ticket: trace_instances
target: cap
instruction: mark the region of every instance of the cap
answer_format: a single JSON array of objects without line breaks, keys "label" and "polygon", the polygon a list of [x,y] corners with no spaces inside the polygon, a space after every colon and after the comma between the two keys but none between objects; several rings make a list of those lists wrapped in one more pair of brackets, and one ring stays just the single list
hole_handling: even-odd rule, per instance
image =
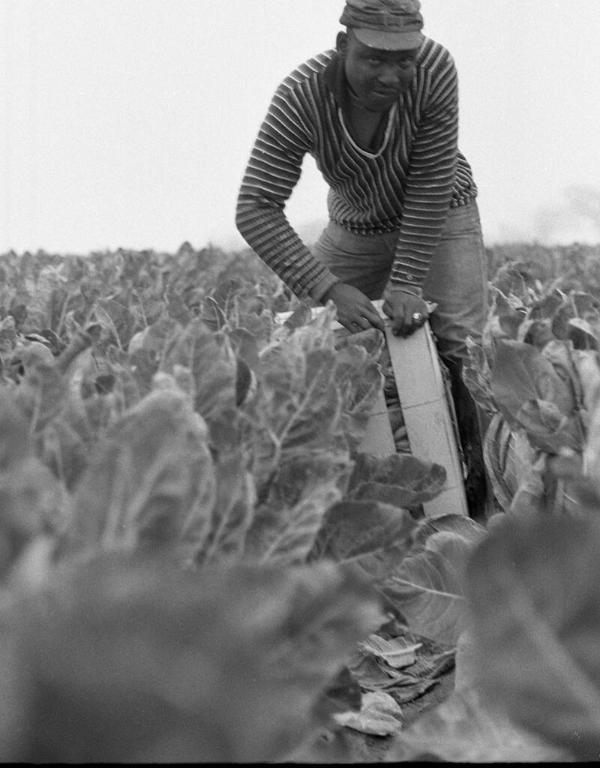
[{"label": "cap", "polygon": [[358,40],[369,47],[385,50],[402,50],[418,48],[423,41],[424,37],[421,31],[423,24],[423,18],[420,12],[421,4],[419,0],[347,0],[340,22],[344,26],[351,27]]}]

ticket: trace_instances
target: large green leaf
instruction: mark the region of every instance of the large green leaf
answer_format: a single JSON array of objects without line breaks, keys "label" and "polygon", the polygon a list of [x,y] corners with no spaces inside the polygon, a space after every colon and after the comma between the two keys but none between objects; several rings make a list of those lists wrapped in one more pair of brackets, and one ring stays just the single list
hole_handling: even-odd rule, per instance
[{"label": "large green leaf", "polygon": [[374,328],[356,335],[352,334],[344,338],[342,343],[337,343],[335,382],[342,396],[342,427],[352,449],[357,449],[363,440],[368,420],[373,410],[376,399],[382,387],[383,380],[378,360],[384,344],[384,335]]},{"label": "large green leaf", "polygon": [[17,403],[16,397],[5,388],[0,388],[0,471],[5,472],[17,469],[20,463],[28,457],[32,451],[32,447],[27,420]]},{"label": "large green leaf", "polygon": [[491,371],[489,361],[485,351],[482,345],[476,343],[471,337],[467,337],[466,342],[468,354],[468,359],[463,363],[462,376],[464,381],[471,395],[480,408],[485,412],[492,413],[497,410],[493,399],[490,380],[491,378]]},{"label": "large green leaf", "polygon": [[549,344],[553,342],[554,338],[551,327],[551,322],[547,320],[528,320],[521,325],[517,340],[534,346],[541,351]]},{"label": "large green leaf", "polygon": [[2,758],[38,763],[142,762],[245,763],[282,761],[315,728],[314,705],[359,640],[369,634],[383,619],[371,590],[357,577],[325,564],[308,568],[220,567],[187,572],[168,560],[111,553],[64,567],[47,582],[44,592],[11,607],[9,638],[17,650],[8,661],[22,686],[21,697],[13,702],[20,720],[11,723],[17,749],[7,750],[8,738],[0,744]]},{"label": "large green leaf", "polygon": [[592,412],[589,426],[587,442],[583,452],[583,473],[600,487],[600,401],[597,401],[595,406]]},{"label": "large green leaf", "polygon": [[0,476],[0,506],[3,522],[8,530],[13,530],[9,537],[14,545],[20,545],[30,538],[42,532],[57,536],[63,532],[71,520],[71,496],[48,468],[34,456],[30,456],[14,469]]},{"label": "large green leaf", "polygon": [[538,515],[526,519],[508,520],[496,527],[473,555],[468,571],[467,591],[473,616],[473,640],[476,648],[477,678],[487,697],[521,725],[541,735],[559,747],[571,751],[580,760],[596,760],[600,750],[600,662],[597,651],[600,634],[600,561],[597,556],[600,545],[600,523],[595,515],[576,519]]},{"label": "large green leaf", "polygon": [[575,317],[569,321],[568,337],[576,349],[581,350],[598,350],[598,339],[597,335],[598,323],[593,324],[582,318]]},{"label": "large green leaf", "polygon": [[573,360],[573,364],[576,370],[578,379],[581,385],[581,398],[583,407],[589,416],[600,398],[600,367],[598,355],[595,351],[574,350],[572,354]]},{"label": "large green leaf", "polygon": [[494,318],[497,322],[500,330],[507,338],[516,339],[521,325],[525,319],[525,314],[521,301],[513,294],[509,294],[508,298],[500,291],[496,291],[495,295]]},{"label": "large green leaf", "polygon": [[31,296],[27,303],[28,321],[34,327],[42,328],[45,327],[52,327],[52,309],[54,293],[58,290],[63,291],[66,279],[59,269],[51,265],[45,265],[41,269],[35,282],[35,286],[31,292]]},{"label": "large green leaf", "polygon": [[495,499],[503,510],[507,511],[524,478],[530,471],[536,459],[536,453],[523,430],[513,432],[502,415],[499,411],[493,417],[485,434],[483,445],[483,450],[487,476],[491,484]]},{"label": "large green leaf", "polygon": [[554,290],[552,292],[536,300],[533,305],[530,311],[530,318],[534,320],[552,320],[558,309],[564,304],[564,296],[560,291]]},{"label": "large green leaf", "polygon": [[454,645],[464,628],[467,618],[464,592],[466,564],[471,553],[484,534],[485,529],[474,522],[465,525],[463,515],[449,515],[439,521],[424,521],[422,535],[417,530],[414,547],[382,584],[382,592],[389,601],[405,618],[412,631],[437,642],[446,647]]},{"label": "large green leaf", "polygon": [[564,416],[571,416],[576,406],[571,388],[558,374],[550,362],[534,346],[514,341],[498,340],[492,375],[492,391],[496,402],[510,423],[518,425],[518,414],[523,404],[529,401],[543,400],[553,403]]},{"label": "large green leaf", "polygon": [[125,349],[128,345],[133,335],[140,330],[141,323],[136,317],[129,299],[124,297],[116,298],[102,298],[96,303],[94,311],[96,319],[101,325],[112,333],[119,347]]},{"label": "large green leaf", "polygon": [[331,482],[336,485],[341,495],[347,484],[352,465],[346,450],[340,448],[338,451],[310,450],[284,453],[270,487],[269,500],[274,506],[291,506],[302,500],[312,488]]},{"label": "large green leaf", "polygon": [[581,408],[583,400],[583,383],[577,369],[576,359],[582,354],[589,354],[589,352],[578,350],[573,347],[572,343],[567,341],[553,340],[546,344],[542,351],[542,355],[550,361],[555,371],[569,387],[574,399],[577,408]]},{"label": "large green leaf", "polygon": [[336,386],[335,375],[336,355],[332,348],[316,348],[306,352],[298,342],[293,343],[296,333],[287,345],[282,345],[272,348],[261,359],[261,387],[263,398],[260,405],[266,412],[270,428],[284,450],[302,447],[311,442],[323,445],[331,441],[331,437],[337,428],[341,413],[341,398]]},{"label": "large green leaf", "polygon": [[516,415],[516,419],[526,432],[532,446],[551,454],[557,454],[564,450],[569,450],[579,452],[583,449],[584,437],[584,429],[577,413],[569,417],[563,414],[554,403],[544,400],[529,400],[523,404]]},{"label": "large green leaf", "polygon": [[207,443],[207,428],[199,415],[193,412],[189,399],[179,391],[159,390],[150,394],[114,424],[104,440],[100,442],[76,491],[74,519],[69,531],[69,538],[75,546],[135,547],[143,543],[149,545],[176,544],[189,526],[189,515],[193,514],[207,521],[212,512],[215,499],[214,469]]},{"label": "large green leaf", "polygon": [[70,511],[70,496],[54,475],[34,454],[34,444],[30,439],[29,426],[15,402],[15,398],[8,392],[0,389],[0,577],[4,577],[29,542],[42,533],[54,535],[60,534],[69,520]]},{"label": "large green leaf", "polygon": [[469,517],[461,515],[452,514],[448,514],[432,518],[427,518],[422,520],[416,529],[413,539],[415,551],[418,547],[426,548],[430,537],[443,532],[449,533],[460,537],[473,544],[477,544],[481,539],[484,534],[484,529],[481,524]]},{"label": "large green leaf", "polygon": [[235,356],[226,333],[222,331],[211,333],[201,321],[195,320],[177,338],[173,339],[173,346],[166,352],[163,365],[169,371],[177,364],[191,370],[195,385],[195,395],[194,404],[195,410],[209,423],[223,411],[235,406],[237,366]]},{"label": "large green leaf", "polygon": [[265,503],[271,492],[271,486],[277,477],[289,486],[289,462],[312,461],[310,455],[314,453],[325,468],[340,461],[346,466],[348,461],[348,440],[343,431],[342,419],[344,396],[337,385],[336,372],[336,356],[331,332],[312,329],[312,335],[303,334],[304,328],[300,328],[283,341],[275,341],[261,352],[256,396],[242,407],[244,418],[252,427],[247,443],[253,459],[252,468],[256,483],[259,503]]},{"label": "large green leaf", "polygon": [[359,501],[343,500],[330,507],[325,516],[310,557],[314,559],[329,557],[338,562],[353,562],[358,564],[376,579],[384,579],[390,569],[404,557],[409,550],[416,523],[408,511],[373,501]]},{"label": "large green leaf", "polygon": [[[193,556],[198,564],[214,561],[221,561],[227,558],[236,558],[242,555],[246,547],[246,537],[254,519],[254,507],[256,500],[256,491],[253,478],[247,467],[248,461],[243,449],[239,448],[220,453],[215,463],[216,487],[216,496],[208,530],[199,529],[197,539],[200,545]],[[202,515],[190,515],[190,524],[195,525],[202,522]]]},{"label": "large green leaf", "polygon": [[440,465],[422,460],[411,455],[393,454],[382,459],[368,454],[358,454],[355,466],[350,482],[349,495],[352,499],[378,501],[399,507],[414,508],[436,497],[441,491],[446,481],[446,469]]},{"label": "large green leaf", "polygon": [[18,388],[16,399],[18,404],[28,421],[32,432],[40,430],[54,418],[58,416],[65,404],[68,392],[65,381],[57,366],[45,362],[34,356],[32,352],[28,349],[28,355],[23,357],[23,363],[25,367],[25,374]]},{"label": "large green leaf", "polygon": [[313,547],[327,510],[341,499],[343,483],[340,478],[347,478],[350,467],[347,454],[332,455],[328,452],[313,451],[292,456],[283,461],[271,485],[268,499],[257,507],[254,520],[248,536],[248,555],[263,562],[284,562],[295,563],[304,561]]},{"label": "large green leaf", "polygon": [[549,497],[548,490],[545,480],[547,475],[547,455],[538,453],[536,461],[523,467],[518,485],[506,511],[519,516],[528,516],[532,514],[550,511],[552,501]]}]

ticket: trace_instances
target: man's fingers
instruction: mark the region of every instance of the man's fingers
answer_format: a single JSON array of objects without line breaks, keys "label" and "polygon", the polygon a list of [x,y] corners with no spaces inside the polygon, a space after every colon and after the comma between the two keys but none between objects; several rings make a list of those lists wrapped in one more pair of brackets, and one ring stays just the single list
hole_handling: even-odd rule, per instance
[{"label": "man's fingers", "polygon": [[406,326],[403,317],[398,317],[393,320],[392,326],[392,334],[403,337],[407,335],[406,330]]},{"label": "man's fingers", "polygon": [[351,331],[356,332],[369,329],[370,328],[375,327],[383,331],[384,327],[383,323],[379,317],[362,315],[359,319],[353,319],[346,325]]},{"label": "man's fingers", "polygon": [[367,305],[357,306],[349,321],[352,330],[356,331],[361,330],[366,330],[372,327],[374,327],[382,331],[384,330],[384,322],[373,305],[369,304]]},{"label": "man's fingers", "polygon": [[349,330],[355,332],[359,332],[371,326],[367,321],[366,323],[362,317],[361,319],[357,320],[351,320],[349,323]]},{"label": "man's fingers", "polygon": [[352,332],[358,332],[369,329],[373,327],[377,328],[379,330],[384,331],[384,324],[381,318],[376,314],[369,314],[368,317],[366,313],[357,317],[348,318],[344,321],[340,320],[342,325]]},{"label": "man's fingers", "polygon": [[423,315],[419,318],[415,318],[412,314],[408,314],[404,315],[401,315],[394,319],[392,326],[392,332],[396,335],[404,337],[411,335],[417,330],[422,327],[427,319],[427,317]]},{"label": "man's fingers", "polygon": [[367,327],[374,327],[384,332],[385,325],[383,320],[377,311],[374,307],[367,307],[363,312],[363,318],[367,321],[368,325]]},{"label": "man's fingers", "polygon": [[384,310],[388,315],[392,317],[392,331],[395,335],[402,336],[408,336],[424,325],[428,318],[429,314],[427,303],[419,297],[406,293],[397,292],[387,297],[384,303]]}]

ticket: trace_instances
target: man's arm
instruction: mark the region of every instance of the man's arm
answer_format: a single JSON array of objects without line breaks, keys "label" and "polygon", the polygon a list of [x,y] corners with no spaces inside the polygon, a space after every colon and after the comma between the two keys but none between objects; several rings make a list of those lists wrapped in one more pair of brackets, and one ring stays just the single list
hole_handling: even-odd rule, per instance
[{"label": "man's arm", "polygon": [[433,84],[431,97],[423,115],[411,151],[411,160],[405,190],[401,227],[391,277],[391,283],[412,291],[422,286],[428,271],[431,257],[439,241],[447,215],[456,171],[458,154],[458,81],[454,62],[446,51],[445,60],[440,65]]},{"label": "man's arm", "polygon": [[[426,316],[426,306],[420,298],[423,284],[428,272],[431,258],[440,238],[448,212],[456,170],[458,153],[458,81],[455,65],[449,53],[444,51],[444,56],[436,68],[431,94],[411,150],[411,160],[405,189],[402,222],[390,279],[385,293],[386,309],[394,318],[393,328],[401,333],[410,330],[411,317],[415,313]],[[419,320],[413,324],[418,328]]]},{"label": "man's arm", "polygon": [[257,137],[242,183],[237,203],[236,224],[243,237],[264,262],[301,298],[310,297],[320,302],[337,281],[331,272],[314,257],[292,227],[284,213],[285,205],[300,177],[302,162],[312,143],[311,129],[302,115],[305,109],[298,94],[284,84],[277,90]]}]

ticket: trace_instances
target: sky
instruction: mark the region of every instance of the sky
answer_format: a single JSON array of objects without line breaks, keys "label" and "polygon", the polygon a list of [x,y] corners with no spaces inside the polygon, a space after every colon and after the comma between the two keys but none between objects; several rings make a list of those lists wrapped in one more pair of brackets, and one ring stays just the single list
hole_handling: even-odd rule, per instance
[{"label": "sky", "polygon": [[[0,253],[12,249],[75,253],[118,248],[175,250],[186,240],[199,249],[210,243],[232,250],[245,246],[234,225],[235,200],[251,147],[276,85],[303,60],[334,45],[343,0],[0,0]],[[474,168],[486,244],[526,239],[545,243],[600,242],[600,150],[597,145],[600,122],[600,0],[422,0],[426,34],[450,49],[460,74],[460,147]],[[305,232],[326,221],[326,187],[309,156],[286,212],[294,226]]]}]

